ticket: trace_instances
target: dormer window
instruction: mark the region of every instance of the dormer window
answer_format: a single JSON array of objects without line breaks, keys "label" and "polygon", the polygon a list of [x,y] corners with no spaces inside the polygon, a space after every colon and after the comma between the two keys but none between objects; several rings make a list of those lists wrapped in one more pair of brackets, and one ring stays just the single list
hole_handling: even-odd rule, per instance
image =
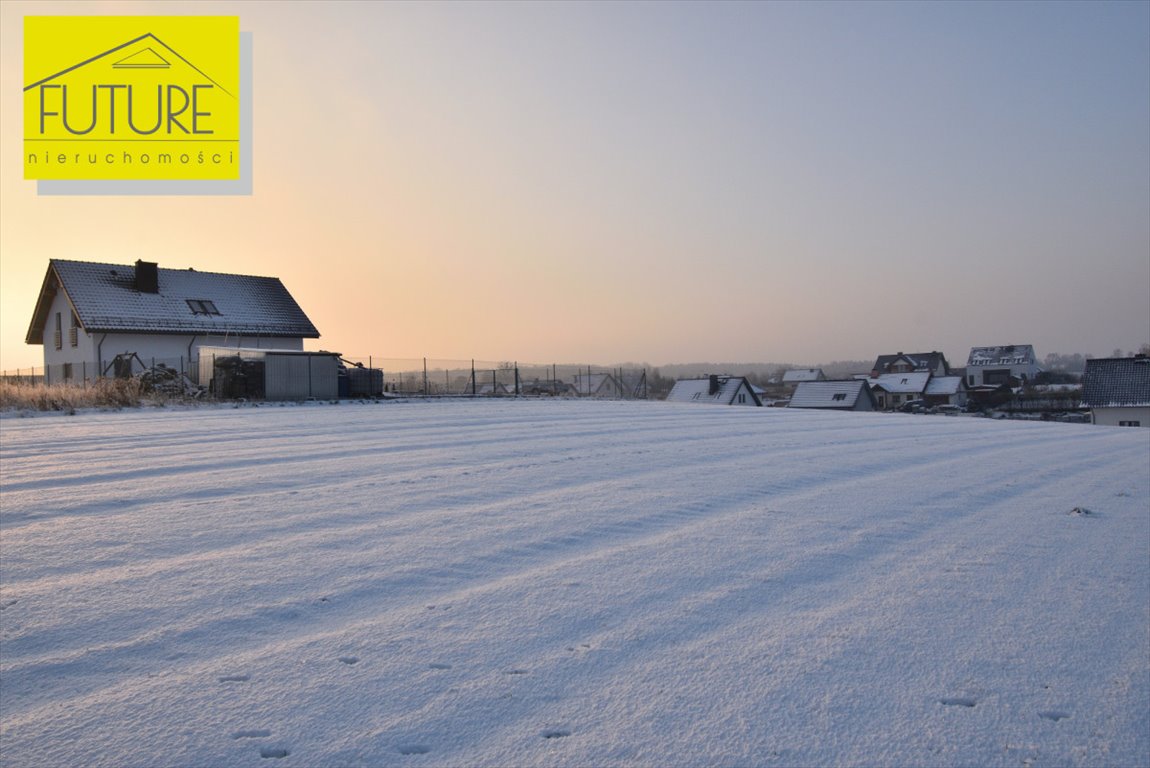
[{"label": "dormer window", "polygon": [[834,401],[845,401],[846,397],[846,393],[836,393],[832,396]]},{"label": "dormer window", "polygon": [[188,299],[186,302],[194,314],[199,315],[222,315],[211,300],[198,300]]}]

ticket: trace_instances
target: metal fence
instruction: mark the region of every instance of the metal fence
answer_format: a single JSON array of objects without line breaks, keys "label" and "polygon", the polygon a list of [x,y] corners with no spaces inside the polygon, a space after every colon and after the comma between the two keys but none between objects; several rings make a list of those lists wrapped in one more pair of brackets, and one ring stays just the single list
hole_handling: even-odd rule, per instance
[{"label": "metal fence", "polygon": [[0,372],[0,382],[21,386],[40,385],[59,385],[68,384],[85,388],[101,378],[129,378],[147,373],[152,375],[168,373],[185,377],[192,383],[198,385],[198,358],[179,357],[167,358],[144,358],[134,355],[129,356],[119,355],[98,364],[94,361],[56,364],[49,366],[7,370]]},{"label": "metal fence", "polygon": [[[431,358],[405,359],[370,356],[339,358],[349,372],[356,368],[379,371],[371,376],[373,395],[404,397],[555,397],[614,399],[648,399],[656,395],[646,367],[607,367],[584,364],[520,364],[515,361],[459,360]],[[201,381],[199,358],[145,358],[135,355],[121,355],[99,363],[87,362],[0,371],[0,382],[21,386],[66,384],[85,388],[100,378],[144,377],[154,381],[167,376],[207,388],[210,382]]]}]

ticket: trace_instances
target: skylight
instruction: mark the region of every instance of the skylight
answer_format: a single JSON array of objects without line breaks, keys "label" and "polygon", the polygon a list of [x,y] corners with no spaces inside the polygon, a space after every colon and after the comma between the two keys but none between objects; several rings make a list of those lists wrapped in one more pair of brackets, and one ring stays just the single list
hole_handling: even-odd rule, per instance
[{"label": "skylight", "polygon": [[201,300],[187,299],[186,301],[193,313],[197,315],[222,315],[212,301],[208,300]]}]

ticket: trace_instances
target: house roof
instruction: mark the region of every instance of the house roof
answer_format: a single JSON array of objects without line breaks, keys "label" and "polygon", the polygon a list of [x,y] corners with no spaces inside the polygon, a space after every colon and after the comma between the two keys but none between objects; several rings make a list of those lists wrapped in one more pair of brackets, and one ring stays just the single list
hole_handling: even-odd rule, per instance
[{"label": "house roof", "polygon": [[889,393],[903,394],[908,393],[924,393],[932,374],[927,371],[916,371],[905,373],[891,373],[869,378],[869,383],[872,389],[881,389]]},{"label": "house roof", "polygon": [[967,363],[968,366],[984,367],[988,366],[1001,367],[1009,367],[1013,365],[1037,365],[1037,360],[1032,345],[1026,344],[1024,345],[1009,345],[971,348]]},{"label": "house roof", "polygon": [[579,394],[597,393],[606,388],[612,390],[617,389],[617,383],[614,376],[608,373],[595,373],[591,374],[577,374],[574,378],[574,386]]},{"label": "house roof", "polygon": [[940,396],[950,396],[958,394],[962,388],[964,383],[964,378],[961,376],[935,376],[930,379],[924,392],[925,395]]},{"label": "house roof", "polygon": [[717,392],[711,393],[712,376],[677,380],[666,399],[670,402],[698,402],[729,405],[735,402],[736,397],[742,388],[751,397],[754,405],[762,405],[761,400],[744,377],[726,376],[717,376]]},{"label": "house roof", "polygon": [[[89,332],[122,332],[176,334],[231,334],[249,336],[319,338],[319,332],[278,278],[157,268],[158,291],[153,293],[136,290],[136,266],[52,259],[49,265],[26,339],[29,344],[41,344],[52,302],[59,290],[63,290],[82,328]],[[190,301],[210,303],[217,313],[196,312]]]},{"label": "house roof", "polygon": [[784,372],[782,381],[785,383],[796,383],[806,381],[817,381],[824,380],[825,376],[821,368],[810,368],[808,369],[792,369]]},{"label": "house roof", "polygon": [[917,370],[935,370],[941,363],[944,371],[949,372],[949,367],[942,352],[935,351],[925,353],[899,353],[891,355],[881,355],[877,358],[872,370],[882,374],[887,373],[890,367],[899,361],[905,359]]},{"label": "house roof", "polygon": [[1150,358],[1141,356],[1129,358],[1107,358],[1086,360],[1081,401],[1083,405],[1093,408],[1114,407],[1150,407]]},{"label": "house roof", "polygon": [[800,382],[790,400],[788,407],[795,408],[839,409],[850,410],[855,408],[860,399],[870,399],[873,409],[874,401],[867,380],[850,380],[810,381]]}]

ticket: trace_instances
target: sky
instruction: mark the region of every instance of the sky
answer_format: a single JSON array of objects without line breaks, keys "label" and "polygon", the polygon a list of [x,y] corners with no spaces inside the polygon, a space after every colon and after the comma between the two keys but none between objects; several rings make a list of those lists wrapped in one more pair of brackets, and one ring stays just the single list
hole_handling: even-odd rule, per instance
[{"label": "sky", "polygon": [[[354,356],[601,363],[726,361],[814,363],[938,349],[960,365],[973,345],[1033,344],[1036,351],[1104,355],[1150,342],[1150,3],[602,3],[2,2],[0,6],[0,369],[42,364],[42,349],[23,342],[49,258],[72,259],[277,276],[323,334],[308,345]],[[235,197],[39,197],[21,167],[22,16],[56,14],[235,14],[253,42],[253,194]]]}]

